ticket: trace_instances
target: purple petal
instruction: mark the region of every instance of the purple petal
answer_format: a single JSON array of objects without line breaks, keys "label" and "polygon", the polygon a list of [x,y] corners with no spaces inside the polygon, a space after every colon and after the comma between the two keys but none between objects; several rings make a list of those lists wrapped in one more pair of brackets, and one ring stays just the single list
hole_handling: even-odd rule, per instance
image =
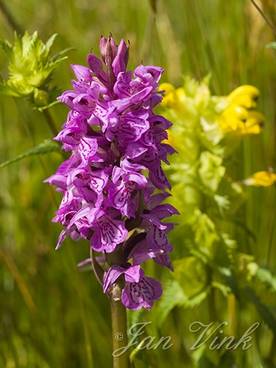
[{"label": "purple petal", "polygon": [[118,220],[114,220],[107,216],[103,216],[97,221],[97,225],[95,228],[95,232],[91,239],[91,245],[94,250],[99,251],[105,251],[110,254],[116,247],[118,245],[123,242],[127,238],[128,232],[125,227],[123,222]]},{"label": "purple petal", "polygon": [[125,274],[125,281],[128,282],[139,282],[141,274],[140,265],[133,265],[135,266],[131,266],[124,272]]},{"label": "purple petal", "polygon": [[104,293],[106,293],[111,285],[125,272],[125,268],[118,266],[112,266],[104,273],[103,284],[103,289]]},{"label": "purple petal", "polygon": [[151,210],[152,209],[158,205],[161,204],[162,201],[171,196],[169,193],[165,192],[161,193],[159,193],[152,196],[151,196],[147,202],[147,208]]},{"label": "purple petal", "polygon": [[121,41],[118,47],[117,54],[114,59],[112,63],[113,73],[114,71],[115,76],[116,76],[121,72],[125,72],[128,60],[128,48],[124,40],[121,40]]},{"label": "purple petal", "polygon": [[142,277],[138,283],[126,283],[122,293],[121,299],[123,304],[127,308],[135,310],[138,310],[142,308],[149,309],[152,307],[154,301],[160,298],[162,294],[162,289],[160,283],[154,279],[149,277]]},{"label": "purple petal", "polygon": [[98,148],[98,144],[97,140],[98,139],[85,137],[81,139],[79,145],[79,152],[83,162],[86,163],[88,163],[93,160],[93,157],[96,153]]},{"label": "purple petal", "polygon": [[60,249],[61,246],[66,237],[66,233],[63,229],[63,231],[61,231],[60,235],[59,235],[57,244],[55,250],[56,250]]},{"label": "purple petal", "polygon": [[[111,63],[115,56],[117,52],[117,47],[113,38],[111,37],[106,38],[101,36],[99,46],[102,57],[106,64],[111,64]],[[110,62],[109,60],[110,58]]]},{"label": "purple petal", "polygon": [[158,206],[157,206],[153,209],[152,209],[151,213],[156,216],[160,219],[165,219],[163,218],[169,217],[173,215],[179,215],[179,213],[176,209],[175,207],[174,207],[170,204],[163,204]]},{"label": "purple petal", "polygon": [[91,73],[89,69],[89,68],[82,66],[83,65],[72,64],[71,67],[73,70],[76,77],[79,81],[88,82],[89,82],[92,80]]},{"label": "purple petal", "polygon": [[166,188],[171,189],[171,186],[163,170],[160,165],[160,164],[157,163],[156,166],[152,166],[150,170],[149,171],[149,176],[151,180],[156,187],[160,189],[164,189]]},{"label": "purple petal", "polygon": [[91,258],[87,258],[83,260],[78,263],[77,266],[79,269],[85,268],[87,266],[91,266],[92,259]]}]

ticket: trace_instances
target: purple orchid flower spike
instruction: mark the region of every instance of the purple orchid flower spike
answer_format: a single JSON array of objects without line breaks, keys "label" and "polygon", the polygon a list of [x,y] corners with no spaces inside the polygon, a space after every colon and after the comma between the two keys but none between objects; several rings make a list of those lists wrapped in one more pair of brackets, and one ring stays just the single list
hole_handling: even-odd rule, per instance
[{"label": "purple orchid flower spike", "polygon": [[168,239],[168,234],[174,225],[165,219],[178,213],[176,209],[162,202],[169,196],[170,185],[162,168],[161,162],[169,163],[168,156],[176,151],[163,140],[167,139],[167,129],[172,125],[169,121],[154,112],[153,108],[163,99],[157,88],[163,71],[161,67],[139,65],[133,72],[127,70],[129,48],[127,43],[122,39],[118,46],[110,35],[100,39],[101,59],[91,53],[88,57],[88,66],[71,65],[76,78],[72,82],[72,89],[63,93],[58,99],[70,108],[64,127],[55,139],[61,143],[64,150],[70,152],[70,156],[47,181],[64,195],[53,221],[58,222],[63,226],[58,242],[57,248],[61,247],[65,238],[69,237],[74,240],[85,239],[89,242],[92,254],[84,264],[89,264],[95,251],[94,266],[98,259],[104,259],[98,267],[102,267],[102,280],[104,292],[109,294],[118,283],[122,284],[120,296],[123,305],[130,309],[151,308],[155,300],[160,298],[162,291],[160,283],[152,278],[145,276],[142,265],[145,261],[152,259],[160,265],[172,269],[169,255],[173,248]]}]

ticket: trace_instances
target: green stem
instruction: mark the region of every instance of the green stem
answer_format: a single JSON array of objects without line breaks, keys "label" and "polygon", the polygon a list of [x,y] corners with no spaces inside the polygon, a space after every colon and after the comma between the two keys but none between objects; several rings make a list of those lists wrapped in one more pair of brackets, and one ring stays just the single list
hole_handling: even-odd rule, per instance
[{"label": "green stem", "polygon": [[[49,127],[49,128],[54,136],[56,136],[58,135],[58,131],[56,127],[55,122],[52,117],[52,116],[48,110],[43,110],[42,112]],[[62,149],[60,152],[63,157],[63,158],[67,159],[68,158],[66,152],[65,153]]]},{"label": "green stem", "polygon": [[230,336],[234,336],[235,337],[237,333],[237,303],[236,296],[233,294],[229,294],[227,299],[228,309],[228,319],[229,327],[228,325],[229,334]]},{"label": "green stem", "polygon": [[22,35],[23,33],[23,31],[21,27],[14,18],[12,14],[6,5],[2,0],[0,0],[0,10],[10,27],[14,29],[18,35]]},{"label": "green stem", "polygon": [[[211,322],[215,322],[219,319],[217,315],[216,304],[215,294],[215,290],[213,286],[212,285],[213,275],[213,271],[211,267],[209,265],[207,273],[208,275],[208,284],[211,286],[207,301],[208,305],[209,318]],[[206,200],[204,199],[206,198],[202,197],[203,200]]]},{"label": "green stem", "polygon": [[98,263],[96,259],[95,253],[94,252],[91,246],[90,249],[90,253],[91,265],[95,276],[100,285],[102,286],[103,282],[102,283],[104,272],[100,265]]},{"label": "green stem", "polygon": [[208,303],[209,317],[211,322],[215,322],[218,321],[219,318],[218,317],[216,308],[215,291],[213,287],[211,287],[210,292],[208,298]]},{"label": "green stem", "polygon": [[126,348],[128,344],[127,333],[127,316],[125,307],[122,304],[120,299],[121,295],[121,288],[119,284],[115,284],[112,289],[111,294],[111,308],[112,330],[113,354],[112,352],[113,360],[113,368],[129,368],[129,359],[128,352],[123,348]]},{"label": "green stem", "polygon": [[49,111],[47,110],[43,110],[43,114],[48,125],[53,135],[56,136],[58,133],[58,131],[55,125],[55,123]]},{"label": "green stem", "polygon": [[276,34],[276,29],[274,25],[266,15],[263,11],[261,7],[254,1],[256,0],[251,0],[251,2],[253,5],[257,10],[267,24],[272,30],[274,34],[275,36]]}]

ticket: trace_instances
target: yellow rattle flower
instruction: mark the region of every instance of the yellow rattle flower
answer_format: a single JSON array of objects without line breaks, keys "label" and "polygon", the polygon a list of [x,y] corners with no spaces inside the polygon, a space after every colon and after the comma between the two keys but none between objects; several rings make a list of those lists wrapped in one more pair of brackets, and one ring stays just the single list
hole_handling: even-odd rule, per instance
[{"label": "yellow rattle flower", "polygon": [[252,109],[256,108],[257,104],[257,101],[259,97],[259,91],[256,87],[249,85],[244,85],[237,88],[228,95],[228,100],[230,104],[233,104],[241,106],[247,109]]},{"label": "yellow rattle flower", "polygon": [[270,171],[259,171],[261,172],[257,172],[250,177],[245,180],[244,179],[244,184],[249,186],[253,186],[266,187],[273,185],[275,182],[276,184],[276,175],[274,172]]},{"label": "yellow rattle flower", "polygon": [[218,119],[218,122],[222,129],[226,133],[235,133],[239,135],[255,134],[259,134],[263,125],[264,121],[264,116],[258,111],[254,110],[257,106],[257,100],[259,96],[259,90],[253,86],[248,85],[244,85],[237,88],[232,92],[231,92],[227,98],[228,105],[227,106]]},{"label": "yellow rattle flower", "polygon": [[160,106],[172,108],[176,110],[181,110],[183,103],[182,104],[183,98],[184,96],[185,98],[185,93],[183,88],[178,88],[176,89],[172,84],[168,83],[162,83],[159,88],[159,92],[163,92],[163,99]]},{"label": "yellow rattle flower", "polygon": [[231,132],[236,133],[239,135],[255,134],[259,134],[263,125],[264,121],[264,116],[260,112],[248,110],[243,107],[239,106],[232,105],[223,112],[219,118],[219,123],[222,129],[226,134]]},{"label": "yellow rattle flower", "polygon": [[159,92],[162,92],[163,96],[162,103],[161,101],[161,106],[166,107],[170,107],[174,105],[175,99],[175,89],[173,85],[169,83],[162,83],[159,87]]},{"label": "yellow rattle flower", "polygon": [[264,124],[264,115],[257,111],[249,111],[248,114],[247,118],[245,122],[241,127],[241,134],[245,135],[246,134],[259,134]]}]

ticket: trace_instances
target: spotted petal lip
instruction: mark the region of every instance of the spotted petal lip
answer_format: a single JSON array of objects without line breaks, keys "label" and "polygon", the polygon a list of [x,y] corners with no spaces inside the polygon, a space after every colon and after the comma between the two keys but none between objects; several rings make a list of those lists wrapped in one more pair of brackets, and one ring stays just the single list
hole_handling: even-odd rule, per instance
[{"label": "spotted petal lip", "polygon": [[94,233],[91,239],[91,246],[94,250],[99,251],[105,251],[109,253],[113,252],[117,246],[126,240],[128,233],[122,221],[112,219],[108,216],[104,215],[99,218],[93,226],[94,230]]},{"label": "spotted petal lip", "polygon": [[80,154],[81,158],[84,163],[88,162],[88,163],[92,161],[98,149],[98,145],[97,140],[96,138],[84,137],[80,140],[80,141],[78,150]]},{"label": "spotted petal lip", "polygon": [[125,281],[125,286],[122,292],[122,302],[126,307],[130,309],[137,310],[143,308],[148,309],[152,307],[153,302],[161,297],[162,293],[162,289],[160,283],[154,279],[149,277],[144,276],[144,273],[140,266],[141,265],[128,265],[127,267],[113,266],[106,272],[104,276],[103,290],[106,294],[112,284],[114,284],[121,275],[124,275]]},{"label": "spotted petal lip", "polygon": [[160,283],[156,280],[152,278],[148,277],[142,276],[138,282],[127,282],[122,292],[122,302],[124,306],[130,309],[137,310],[142,308],[149,309],[152,307],[154,301],[160,298],[162,294],[162,289]]},{"label": "spotted petal lip", "polygon": [[110,267],[108,271],[105,272],[104,276],[103,291],[106,293],[111,285],[114,284],[121,275],[124,274],[125,280],[127,282],[139,282],[141,275],[141,270],[140,265],[135,265],[133,266],[129,265],[126,267],[118,266],[114,266]]}]

